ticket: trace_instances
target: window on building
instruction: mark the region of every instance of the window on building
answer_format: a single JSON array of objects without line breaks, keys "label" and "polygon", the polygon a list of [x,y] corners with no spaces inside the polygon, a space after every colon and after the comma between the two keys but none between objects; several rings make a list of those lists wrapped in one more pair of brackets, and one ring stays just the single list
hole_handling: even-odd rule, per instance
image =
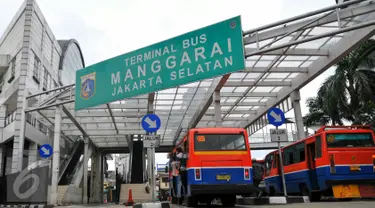
[{"label": "window on building", "polygon": [[11,83],[15,78],[15,74],[16,68],[15,70],[16,64],[16,56],[11,60],[10,65],[10,77],[8,81],[8,83]]},{"label": "window on building", "polygon": [[11,76],[15,76],[15,72],[16,62],[16,57],[14,57],[11,62]]},{"label": "window on building", "polygon": [[34,63],[33,74],[33,78],[39,85],[40,83],[40,61],[36,55],[34,53]]},{"label": "window on building", "polygon": [[49,89],[53,89],[54,87],[54,81],[51,74],[49,74],[49,79],[48,77],[49,81]]},{"label": "window on building", "polygon": [[43,90],[47,90],[48,84],[48,80],[49,74],[47,69],[45,67],[44,69],[43,84]]}]

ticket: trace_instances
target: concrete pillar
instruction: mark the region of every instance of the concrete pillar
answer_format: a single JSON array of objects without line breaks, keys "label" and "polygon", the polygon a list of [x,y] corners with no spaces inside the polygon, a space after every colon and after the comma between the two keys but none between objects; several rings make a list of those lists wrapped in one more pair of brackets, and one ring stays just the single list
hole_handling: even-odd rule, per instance
[{"label": "concrete pillar", "polygon": [[55,205],[57,205],[58,189],[59,165],[60,167],[60,140],[61,124],[62,110],[62,106],[57,106],[56,108],[55,117],[54,124],[55,122],[54,130],[53,151],[52,171],[52,175],[50,200],[50,204]]},{"label": "concrete pillar", "polygon": [[103,182],[102,180],[103,176],[103,159],[101,151],[96,154],[95,163],[96,163],[95,165],[96,171],[95,169],[94,186],[94,196],[95,202],[99,203],[103,203],[103,199],[102,201],[103,195],[102,196]]},{"label": "concrete pillar", "polygon": [[215,117],[215,126],[218,127],[222,126],[221,110],[220,99],[220,91],[215,91],[214,96],[214,101],[215,105],[214,103]]},{"label": "concrete pillar", "polygon": [[148,148],[146,149],[147,153],[147,170],[144,171],[147,171],[147,181],[151,181],[152,175],[151,171],[152,167],[151,164],[152,166],[151,161],[152,157],[150,148]]},{"label": "concrete pillar", "polygon": [[88,202],[88,162],[89,158],[88,153],[89,143],[89,139],[90,138],[86,137],[84,139],[85,144],[84,145],[84,150],[83,167],[83,204],[87,204]]},{"label": "concrete pillar", "polygon": [[300,102],[301,98],[300,99],[300,94],[299,90],[294,90],[291,95],[292,105],[294,109],[294,113],[295,117],[297,132],[297,139],[299,140],[304,139],[305,135],[304,132],[303,119],[302,115]]},{"label": "concrete pillar", "polygon": [[147,177],[146,166],[147,151],[144,147],[143,149],[143,153],[142,156],[143,156],[142,160],[143,164],[143,177],[144,175],[143,180],[144,182]]},{"label": "concrete pillar", "polygon": [[28,164],[30,165],[35,162],[37,161],[38,149],[38,144],[36,142],[30,141],[29,150]]},{"label": "concrete pillar", "polygon": [[90,179],[90,187],[89,202],[92,202],[93,201],[94,179],[94,171],[96,170],[95,167],[95,153],[93,149],[93,152],[91,156],[91,162]]},{"label": "concrete pillar", "polygon": [[24,110],[26,109],[28,104],[26,98],[28,94],[27,84],[28,76],[28,72],[31,71],[30,68],[32,66],[31,61],[31,54],[32,54],[30,45],[31,45],[31,28],[33,17],[34,12],[33,1],[26,1],[26,7],[24,12],[25,20],[23,30],[23,34],[21,54],[21,60],[15,62],[21,64],[19,65],[16,64],[16,71],[19,70],[18,87],[18,93],[16,107],[16,119],[13,143],[12,164],[12,173],[18,172],[22,170],[23,166],[23,157],[24,147],[25,133],[26,119]]}]

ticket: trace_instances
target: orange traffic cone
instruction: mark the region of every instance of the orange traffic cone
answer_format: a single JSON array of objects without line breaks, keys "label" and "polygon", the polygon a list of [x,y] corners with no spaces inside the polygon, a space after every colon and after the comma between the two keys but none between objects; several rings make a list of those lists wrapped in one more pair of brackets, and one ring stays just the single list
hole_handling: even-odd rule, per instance
[{"label": "orange traffic cone", "polygon": [[128,200],[125,204],[125,206],[133,206],[134,204],[134,202],[132,198],[132,189],[129,189]]}]

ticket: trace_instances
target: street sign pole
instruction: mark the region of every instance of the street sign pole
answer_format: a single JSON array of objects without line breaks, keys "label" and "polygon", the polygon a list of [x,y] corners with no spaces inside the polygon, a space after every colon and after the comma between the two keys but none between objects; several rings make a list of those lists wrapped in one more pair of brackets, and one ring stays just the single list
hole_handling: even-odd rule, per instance
[{"label": "street sign pole", "polygon": [[[280,141],[280,137],[278,137],[278,144],[279,160],[280,164],[281,174],[282,179],[283,187],[284,196],[287,197],[286,186],[285,178],[284,169],[283,161],[282,156]],[[277,131],[278,130],[278,126],[276,126]]]},{"label": "street sign pole", "polygon": [[155,189],[156,189],[155,168],[155,149],[159,144],[160,137],[156,135],[156,131],[160,128],[161,122],[160,118],[157,115],[153,114],[149,114],[144,116],[141,123],[142,127],[149,135],[144,135],[143,145],[147,148],[148,160],[149,174],[150,172],[148,181],[150,181],[151,191],[152,201],[156,203]]},{"label": "street sign pole", "polygon": [[150,151],[152,156],[152,159],[151,164],[152,164],[151,168],[151,172],[152,186],[152,196],[153,202],[156,202],[155,193],[156,186],[155,173],[154,169],[155,163],[155,149],[154,147],[150,147]]},{"label": "street sign pole", "polygon": [[[284,124],[286,119],[285,120],[285,115],[283,111],[281,109],[277,108],[272,108],[268,111],[267,116],[267,118],[270,124],[274,125],[276,128],[276,134],[278,134],[279,130],[278,127]],[[279,155],[279,161],[281,173],[281,177],[282,179],[284,196],[287,197],[286,186],[285,178],[283,161],[282,156],[280,140],[281,140],[281,136],[279,135],[277,135],[278,151]],[[271,141],[272,139],[272,134],[271,136]]]}]

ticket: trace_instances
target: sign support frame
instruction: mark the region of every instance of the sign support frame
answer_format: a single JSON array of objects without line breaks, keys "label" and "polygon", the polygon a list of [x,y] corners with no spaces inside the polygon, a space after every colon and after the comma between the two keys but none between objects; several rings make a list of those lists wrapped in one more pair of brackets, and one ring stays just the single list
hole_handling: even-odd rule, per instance
[{"label": "sign support frame", "polygon": [[[147,151],[149,172],[149,176],[148,180],[150,185],[152,200],[152,202],[156,202],[155,190],[156,188],[155,167],[155,147],[159,145],[160,144],[156,141],[155,142],[155,143],[152,142],[147,144],[147,148],[146,146]],[[156,135],[157,129],[158,131],[161,125],[161,121],[159,117],[155,114],[148,114],[143,117],[142,122],[142,127],[147,133],[147,137],[146,135],[143,139],[143,144],[145,144],[145,140],[156,140],[159,138]]]},{"label": "sign support frame", "polygon": [[[281,109],[277,108],[270,108],[267,114],[267,118],[270,124],[271,124],[276,127],[276,130],[278,130],[278,127],[284,124],[285,122],[286,121],[284,112]],[[280,136],[278,136],[278,142],[277,140],[278,145],[279,161],[281,173],[281,176],[283,187],[284,196],[287,197],[286,185],[285,178],[284,168],[282,156],[280,140]]]}]

